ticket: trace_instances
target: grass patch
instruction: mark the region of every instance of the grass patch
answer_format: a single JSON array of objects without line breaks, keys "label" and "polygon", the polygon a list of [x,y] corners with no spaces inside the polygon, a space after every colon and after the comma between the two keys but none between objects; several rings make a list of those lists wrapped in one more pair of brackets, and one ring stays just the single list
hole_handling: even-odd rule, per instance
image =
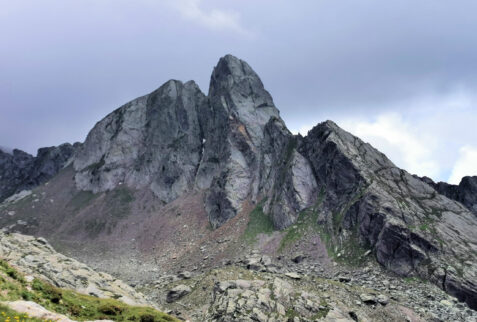
[{"label": "grass patch", "polygon": [[12,310],[6,306],[2,305],[0,305],[0,320],[3,321],[15,321],[22,322],[26,321],[33,322],[43,322],[46,320],[31,317],[25,314],[20,313],[13,310]]},{"label": "grass patch", "polygon": [[299,313],[292,308],[288,308],[290,309],[286,310],[286,315],[285,315],[289,320],[293,320],[295,317],[299,317],[300,316]]},{"label": "grass patch", "polygon": [[[72,319],[80,321],[106,319],[118,321],[140,321],[145,322],[149,321],[154,322],[179,321],[175,318],[149,307],[145,307],[131,306],[114,299],[103,299],[87,295],[81,294],[71,290],[61,289],[39,279],[34,279],[32,283],[28,284],[20,273],[10,266],[5,261],[0,260],[0,297],[0,301],[7,301],[24,300],[33,301],[41,305],[51,311],[65,315]],[[4,306],[0,306],[0,319],[7,320],[8,316],[10,321],[41,321],[43,320],[31,318],[9,309]],[[16,273],[10,275],[11,270]]]},{"label": "grass patch", "polygon": [[325,190],[326,189],[322,188],[317,199],[316,203],[311,207],[306,209],[299,213],[298,218],[295,224],[285,229],[285,235],[280,242],[280,244],[278,249],[279,253],[297,241],[302,237],[304,233],[310,230],[316,231],[320,229],[320,225],[318,223],[318,217],[319,213],[318,209],[324,199],[325,195]]},{"label": "grass patch", "polygon": [[363,196],[367,188],[367,186],[358,192],[344,208],[339,214],[334,214],[332,220],[331,227],[318,224],[319,208],[325,197],[325,188],[321,189],[319,196],[315,205],[300,212],[299,216],[295,224],[285,229],[285,235],[282,239],[278,251],[280,252],[301,239],[306,232],[318,232],[322,241],[325,245],[327,249],[328,255],[338,262],[351,266],[360,266],[367,260],[364,255],[368,250],[360,244],[357,230],[352,230],[350,235],[343,240],[335,237],[341,224],[342,219],[353,203]]},{"label": "grass patch", "polygon": [[324,318],[327,316],[330,310],[330,308],[327,302],[323,299],[321,299],[320,302],[320,306],[321,306],[325,309],[320,309],[319,312],[312,316],[312,318],[311,318],[313,321]]},{"label": "grass patch", "polygon": [[257,236],[262,233],[266,234],[270,234],[274,232],[274,228],[273,223],[270,217],[263,212],[263,205],[266,200],[262,200],[250,214],[249,217],[249,221],[242,237],[245,240],[250,244],[254,244],[257,240]]}]

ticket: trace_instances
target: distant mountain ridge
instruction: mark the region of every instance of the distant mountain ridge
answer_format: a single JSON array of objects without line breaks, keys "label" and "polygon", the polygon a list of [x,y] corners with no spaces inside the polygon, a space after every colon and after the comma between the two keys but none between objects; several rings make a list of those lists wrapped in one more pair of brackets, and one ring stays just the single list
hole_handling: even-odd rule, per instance
[{"label": "distant mountain ridge", "polygon": [[446,196],[451,199],[455,200],[461,203],[467,207],[472,212],[477,215],[477,176],[465,176],[458,185],[454,185],[444,182],[440,182],[436,183],[431,179],[427,177],[422,178],[423,181],[429,184],[441,194]]},{"label": "distant mountain ridge", "polygon": [[[169,265],[165,257],[177,251],[172,260],[184,256],[192,266],[195,259],[187,256],[187,247],[199,247],[191,241],[227,231],[232,236],[235,232],[231,225],[240,226],[241,219],[260,207],[275,230],[284,230],[294,226],[304,216],[316,216],[321,238],[334,253],[354,257],[358,248],[369,250],[381,265],[400,276],[417,276],[430,281],[477,309],[477,216],[470,211],[475,200],[467,197],[465,184],[456,193],[414,176],[397,167],[381,152],[329,121],[318,124],[305,137],[291,134],[281,118],[271,96],[265,89],[259,77],[247,63],[229,54],[220,59],[212,73],[208,96],[193,82],[168,81],[157,90],[123,105],[97,123],[82,144],[50,148],[36,158],[17,152],[12,155],[0,154],[0,171],[4,171],[4,195],[51,180],[48,187],[42,185],[34,191],[34,196],[18,204],[4,204],[4,211],[13,215],[0,216],[0,225],[31,234],[51,236],[52,240],[80,256],[90,257],[86,244],[105,253],[124,247],[141,255],[142,267],[150,254],[163,259],[162,265]],[[112,255],[108,263],[118,269],[120,259]],[[107,260],[103,254],[94,260]]]},{"label": "distant mountain ridge", "polygon": [[11,148],[6,147],[2,146],[0,146],[0,151],[5,152],[3,153],[13,154],[13,149]]},{"label": "distant mountain ridge", "polygon": [[0,149],[0,202],[12,195],[26,189],[31,189],[45,182],[57,174],[60,169],[67,163],[73,155],[74,151],[79,144],[73,145],[66,143],[56,147],[40,148],[36,157],[18,149],[14,149],[10,152],[6,152]]}]

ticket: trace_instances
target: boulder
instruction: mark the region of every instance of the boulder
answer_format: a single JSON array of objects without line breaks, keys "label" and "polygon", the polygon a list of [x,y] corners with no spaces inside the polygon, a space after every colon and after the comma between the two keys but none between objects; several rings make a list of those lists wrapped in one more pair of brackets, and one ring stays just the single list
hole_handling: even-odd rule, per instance
[{"label": "boulder", "polygon": [[185,296],[191,292],[191,288],[189,286],[183,285],[179,285],[175,287],[167,292],[166,299],[167,302],[170,303],[174,302]]}]

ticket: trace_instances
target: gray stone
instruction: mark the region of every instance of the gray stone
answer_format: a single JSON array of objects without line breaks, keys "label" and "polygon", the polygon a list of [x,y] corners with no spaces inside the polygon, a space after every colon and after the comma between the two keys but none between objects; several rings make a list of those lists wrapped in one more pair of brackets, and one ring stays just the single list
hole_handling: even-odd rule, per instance
[{"label": "gray stone", "polygon": [[191,292],[191,288],[189,286],[183,285],[179,285],[175,287],[167,292],[166,300],[169,304],[170,303],[174,302],[190,293]]},{"label": "gray stone", "polygon": [[298,274],[293,272],[288,272],[290,273],[285,273],[285,276],[289,277],[289,278],[297,280],[301,279],[301,275]]},{"label": "gray stone", "polygon": [[183,271],[179,273],[178,276],[179,279],[190,279],[192,276],[193,275],[189,272],[187,271]]},{"label": "gray stone", "polygon": [[377,302],[378,302],[383,305],[387,305],[389,302],[389,298],[385,295],[381,294],[376,297]]},{"label": "gray stone", "polygon": [[378,303],[377,302],[377,300],[375,296],[374,295],[366,294],[361,294],[360,296],[360,300],[364,303],[369,305]]}]

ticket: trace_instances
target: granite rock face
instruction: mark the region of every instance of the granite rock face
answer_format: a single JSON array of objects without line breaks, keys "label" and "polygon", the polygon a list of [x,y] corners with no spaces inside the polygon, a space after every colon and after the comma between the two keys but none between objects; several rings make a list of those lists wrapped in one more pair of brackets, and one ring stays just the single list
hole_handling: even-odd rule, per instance
[{"label": "granite rock face", "polygon": [[94,192],[110,190],[122,184],[137,188],[148,186],[162,200],[167,203],[192,188],[202,152],[202,136],[198,116],[205,97],[194,82],[183,83],[179,81],[171,80],[152,93],[132,101],[116,110],[98,123],[88,135],[86,140],[76,155],[73,166],[77,172],[75,178],[77,187],[82,190],[90,190]]},{"label": "granite rock face", "polygon": [[47,181],[58,173],[72,157],[75,150],[78,145],[64,144],[57,147],[40,148],[36,157],[20,150],[14,149],[11,154],[0,150],[0,202],[8,197],[23,190],[30,189],[35,187]]},{"label": "granite rock face", "polygon": [[[211,187],[206,196],[206,207],[212,227],[218,227],[242,209],[243,203],[247,200],[257,201],[263,167],[261,167],[263,155],[264,130],[266,125],[271,118],[284,125],[270,95],[264,88],[260,79],[247,63],[229,55],[222,58],[217,65],[212,74],[209,93],[209,107],[203,123],[205,144],[203,158],[198,173],[198,188]],[[210,182],[207,178],[214,178]]]}]

